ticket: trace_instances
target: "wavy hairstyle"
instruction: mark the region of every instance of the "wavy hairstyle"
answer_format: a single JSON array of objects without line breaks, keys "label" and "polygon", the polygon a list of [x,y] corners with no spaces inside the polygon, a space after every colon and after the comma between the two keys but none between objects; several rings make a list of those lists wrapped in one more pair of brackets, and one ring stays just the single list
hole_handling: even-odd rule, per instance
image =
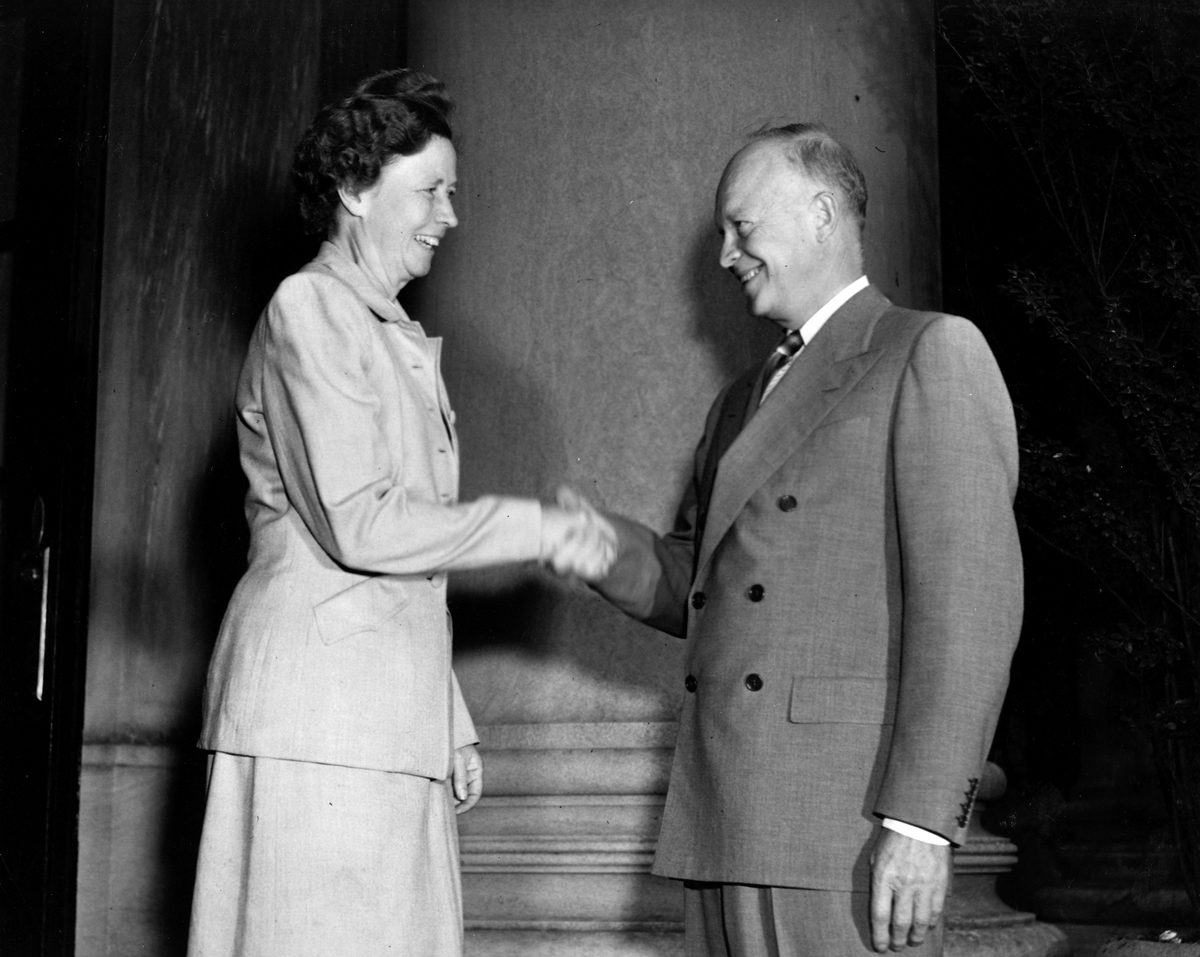
[{"label": "wavy hairstyle", "polygon": [[794,123],[762,129],[752,134],[751,139],[780,142],[788,160],[810,178],[842,193],[861,231],[865,225],[868,193],[865,178],[850,151],[836,140],[822,125],[813,123]]},{"label": "wavy hairstyle", "polygon": [[299,211],[308,233],[329,236],[333,229],[339,204],[338,187],[359,191],[375,183],[384,164],[393,156],[419,153],[435,135],[452,140],[449,118],[454,106],[442,83],[424,72],[406,69],[384,71],[362,81],[348,96],[321,109],[296,148],[291,173],[299,198]]}]

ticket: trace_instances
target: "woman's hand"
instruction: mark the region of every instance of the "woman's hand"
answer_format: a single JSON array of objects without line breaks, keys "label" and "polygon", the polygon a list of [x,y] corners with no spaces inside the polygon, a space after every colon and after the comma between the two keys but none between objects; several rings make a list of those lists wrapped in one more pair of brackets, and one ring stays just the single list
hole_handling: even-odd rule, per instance
[{"label": "woman's hand", "polygon": [[466,745],[455,750],[452,783],[456,804],[456,814],[464,813],[476,805],[482,796],[483,784],[483,759],[474,745]]},{"label": "woman's hand", "polygon": [[559,507],[544,506],[542,512],[541,560],[560,575],[574,575],[586,581],[596,581],[605,577],[616,560],[618,549],[616,534],[610,523],[583,498],[568,488],[559,490],[558,501]]}]

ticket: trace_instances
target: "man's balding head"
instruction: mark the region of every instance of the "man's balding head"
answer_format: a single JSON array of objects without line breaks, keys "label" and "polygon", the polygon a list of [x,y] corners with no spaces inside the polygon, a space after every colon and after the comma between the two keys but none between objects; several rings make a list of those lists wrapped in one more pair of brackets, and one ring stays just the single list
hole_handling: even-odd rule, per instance
[{"label": "man's balding head", "polygon": [[866,181],[851,152],[819,124],[794,123],[761,129],[752,136],[752,144],[758,142],[777,143],[782,149],[783,155],[805,176],[839,193],[847,211],[857,222],[860,235],[865,225],[868,195]]},{"label": "man's balding head", "polygon": [[798,329],[821,305],[862,274],[861,230],[866,200],[865,182],[851,155],[820,127],[799,124],[763,131],[731,159],[721,179],[716,198],[716,226],[722,236],[721,265],[731,271],[742,285],[751,312],[789,329]]}]

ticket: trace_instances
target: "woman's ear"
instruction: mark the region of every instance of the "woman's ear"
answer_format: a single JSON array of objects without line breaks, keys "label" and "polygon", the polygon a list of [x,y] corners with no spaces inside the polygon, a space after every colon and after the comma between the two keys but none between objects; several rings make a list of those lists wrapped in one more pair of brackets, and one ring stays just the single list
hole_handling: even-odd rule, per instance
[{"label": "woman's ear", "polygon": [[369,204],[369,190],[358,189],[345,185],[339,185],[337,192],[342,206],[351,216],[360,217],[364,215]]}]

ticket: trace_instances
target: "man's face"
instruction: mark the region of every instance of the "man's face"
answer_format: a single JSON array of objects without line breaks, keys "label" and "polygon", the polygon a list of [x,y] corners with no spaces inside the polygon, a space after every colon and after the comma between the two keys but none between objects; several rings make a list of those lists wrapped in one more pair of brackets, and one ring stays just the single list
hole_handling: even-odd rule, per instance
[{"label": "man's face", "polygon": [[755,143],[743,149],[729,162],[718,189],[715,212],[717,229],[722,235],[720,266],[729,269],[742,285],[751,314],[769,319],[789,329],[797,329],[811,314],[812,281],[820,265],[822,251],[817,241],[812,201],[820,188],[789,163],[776,143]]}]

